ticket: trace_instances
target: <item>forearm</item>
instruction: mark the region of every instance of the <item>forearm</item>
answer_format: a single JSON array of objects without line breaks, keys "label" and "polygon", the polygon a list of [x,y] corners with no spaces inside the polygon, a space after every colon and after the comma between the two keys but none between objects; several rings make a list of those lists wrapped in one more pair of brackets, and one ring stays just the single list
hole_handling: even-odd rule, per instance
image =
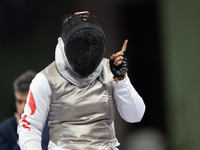
[{"label": "forearm", "polygon": [[139,122],[142,118],[144,114],[145,110],[145,106],[142,98],[141,97],[134,88],[130,82],[128,75],[124,80],[120,81],[119,80],[117,85],[116,83],[113,94],[117,108],[122,118],[128,122]]},{"label": "forearm", "polygon": [[39,142],[35,141],[31,140],[33,141],[29,141],[24,144],[23,149],[21,146],[21,150],[42,150],[41,144]]}]

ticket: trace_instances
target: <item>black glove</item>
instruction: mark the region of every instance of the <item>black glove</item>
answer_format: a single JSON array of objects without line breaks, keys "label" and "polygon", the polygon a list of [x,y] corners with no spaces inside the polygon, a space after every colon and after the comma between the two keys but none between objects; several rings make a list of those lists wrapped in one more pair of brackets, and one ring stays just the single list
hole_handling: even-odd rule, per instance
[{"label": "black glove", "polygon": [[127,73],[128,69],[128,65],[127,58],[126,59],[125,55],[123,55],[123,59],[121,64],[117,66],[114,64],[114,60],[111,60],[111,58],[109,64],[110,62],[110,67],[112,74],[113,72],[114,77],[122,77]]}]

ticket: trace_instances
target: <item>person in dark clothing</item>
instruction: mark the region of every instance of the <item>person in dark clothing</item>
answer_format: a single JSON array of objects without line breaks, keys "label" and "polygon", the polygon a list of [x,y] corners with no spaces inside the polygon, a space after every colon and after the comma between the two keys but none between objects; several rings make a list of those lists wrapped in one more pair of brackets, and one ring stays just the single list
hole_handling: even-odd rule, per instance
[{"label": "person in dark clothing", "polygon": [[[33,78],[35,77],[36,73],[30,70],[28,70],[17,78],[14,82],[13,86],[14,90],[15,99],[16,111],[12,117],[8,118],[1,123],[0,126],[0,150],[20,150],[20,148],[18,144],[18,140],[17,127],[21,118],[22,113],[24,112],[24,108],[28,94],[30,83],[31,83]],[[42,148],[43,150],[47,150],[47,148],[49,141],[49,135],[48,118],[47,118],[44,129],[43,128],[42,141]]]}]

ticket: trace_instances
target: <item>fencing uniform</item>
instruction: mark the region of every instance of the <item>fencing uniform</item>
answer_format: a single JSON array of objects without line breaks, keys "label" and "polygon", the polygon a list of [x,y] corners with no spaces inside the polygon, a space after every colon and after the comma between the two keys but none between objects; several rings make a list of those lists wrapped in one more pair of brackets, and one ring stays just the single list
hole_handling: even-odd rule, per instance
[{"label": "fencing uniform", "polygon": [[[77,70],[78,62],[73,66],[70,62],[66,55],[65,43],[62,38],[58,38],[58,43],[56,47],[56,52],[55,61],[53,62],[42,71],[36,75],[31,84],[29,94],[22,119],[18,127],[19,141],[22,150],[30,150],[34,149],[41,150],[40,142],[41,140],[41,132],[43,128],[45,118],[49,115],[50,138],[49,149],[54,150],[109,150],[116,149],[119,144],[115,134],[114,123],[115,109],[114,107],[116,106],[122,118],[128,122],[137,122],[141,120],[145,110],[145,106],[143,101],[130,82],[128,76],[117,84],[113,80],[113,75],[110,70],[109,60],[103,57],[95,68],[89,75],[85,75],[89,69],[81,70]],[[91,65],[93,62],[91,59]],[[82,72],[84,75],[80,75]]]}]

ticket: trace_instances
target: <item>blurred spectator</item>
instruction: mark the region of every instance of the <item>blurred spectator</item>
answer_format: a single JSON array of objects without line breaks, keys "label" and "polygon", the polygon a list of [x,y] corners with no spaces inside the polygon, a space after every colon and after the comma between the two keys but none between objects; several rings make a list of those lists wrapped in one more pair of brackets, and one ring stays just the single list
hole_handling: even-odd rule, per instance
[{"label": "blurred spectator", "polygon": [[[16,79],[15,80],[13,85],[15,98],[16,111],[13,116],[7,119],[0,124],[0,150],[20,150],[20,148],[18,144],[18,140],[17,127],[22,114],[24,112],[24,108],[29,89],[30,84],[33,78],[35,77],[36,73],[30,70],[28,71],[27,71],[21,75]],[[42,142],[42,146],[43,150],[47,150],[48,143],[49,141],[49,128],[47,124],[48,123],[47,120],[45,126],[43,130]]]}]

